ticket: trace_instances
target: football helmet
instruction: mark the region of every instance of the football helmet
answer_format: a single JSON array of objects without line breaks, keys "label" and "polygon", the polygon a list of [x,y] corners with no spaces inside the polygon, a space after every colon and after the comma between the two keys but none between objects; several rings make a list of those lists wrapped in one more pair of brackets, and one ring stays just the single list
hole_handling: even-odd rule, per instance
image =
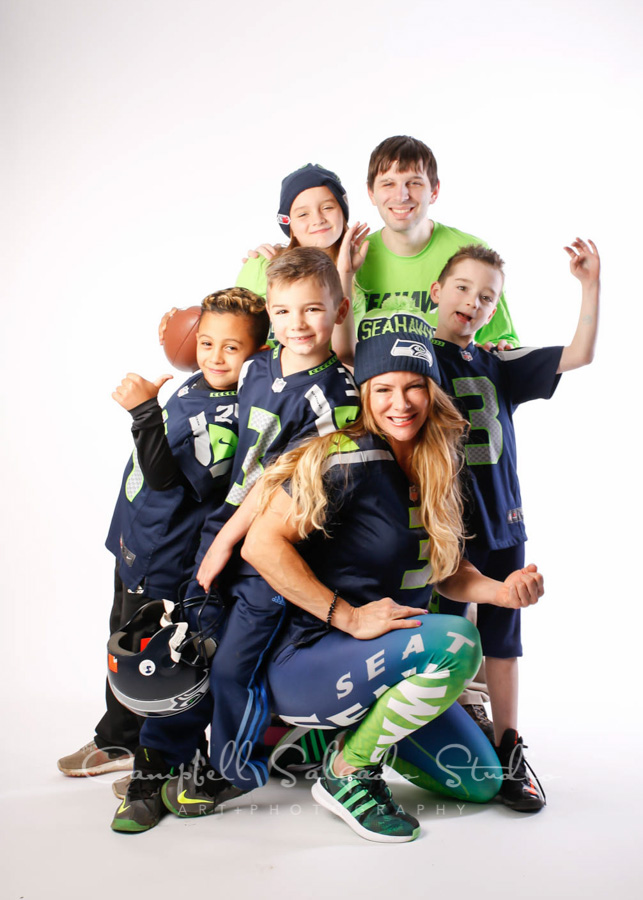
[{"label": "football helmet", "polygon": [[[171,716],[179,713],[199,702],[209,690],[209,673],[210,661],[217,647],[215,634],[224,617],[224,607],[220,597],[208,595],[205,599],[201,598],[176,604],[166,600],[152,600],[142,606],[122,628],[111,636],[108,643],[108,680],[113,693],[119,702],[138,715],[145,717]],[[197,628],[189,627],[192,622]]]}]

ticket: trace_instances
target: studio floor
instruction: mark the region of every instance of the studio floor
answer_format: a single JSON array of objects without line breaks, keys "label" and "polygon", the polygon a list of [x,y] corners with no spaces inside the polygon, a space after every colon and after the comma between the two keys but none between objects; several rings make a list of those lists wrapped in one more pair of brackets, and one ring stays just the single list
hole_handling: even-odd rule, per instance
[{"label": "studio floor", "polygon": [[391,778],[395,799],[420,818],[423,834],[412,844],[383,846],[360,839],[341,822],[314,803],[306,780],[287,787],[274,778],[264,789],[239,799],[222,813],[202,820],[184,821],[167,815],[153,831],[138,835],[115,834],[108,828],[117,803],[111,789],[114,774],[88,779],[65,778],[56,769],[56,758],[89,740],[86,725],[90,703],[60,709],[50,706],[45,716],[46,742],[34,732],[21,748],[4,744],[5,773],[16,772],[16,779],[4,778],[2,830],[4,865],[1,896],[7,900],[93,900],[188,896],[278,897],[300,895],[328,898],[329,894],[395,896],[406,889],[425,897],[478,898],[640,898],[643,887],[641,810],[642,789],[634,761],[642,758],[643,739],[609,727],[599,740],[593,727],[557,720],[531,727],[528,756],[548,793],[548,808],[534,816],[515,814],[495,802],[485,807],[448,801]]}]

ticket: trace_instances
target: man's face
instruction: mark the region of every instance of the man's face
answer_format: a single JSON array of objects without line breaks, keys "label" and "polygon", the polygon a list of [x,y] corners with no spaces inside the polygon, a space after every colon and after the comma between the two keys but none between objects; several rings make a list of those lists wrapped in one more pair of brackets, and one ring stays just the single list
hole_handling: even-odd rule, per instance
[{"label": "man's face", "polygon": [[434,187],[423,170],[412,170],[398,171],[398,164],[394,163],[386,172],[379,173],[376,177],[372,189],[368,189],[369,197],[377,209],[386,226],[395,232],[402,233],[410,232],[427,218],[429,208],[437,199],[439,191],[439,181]]}]

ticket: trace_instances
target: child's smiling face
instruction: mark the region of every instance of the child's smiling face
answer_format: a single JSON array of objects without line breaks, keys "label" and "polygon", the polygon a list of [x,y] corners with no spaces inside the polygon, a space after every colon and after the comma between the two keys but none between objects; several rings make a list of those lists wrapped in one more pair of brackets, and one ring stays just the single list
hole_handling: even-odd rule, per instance
[{"label": "child's smiling face", "polygon": [[344,320],[348,310],[348,302],[344,299],[337,303],[328,287],[320,285],[313,278],[304,278],[290,284],[275,284],[269,289],[268,309],[276,340],[282,345],[286,357],[296,358],[301,361],[301,368],[314,366],[323,363],[328,356],[331,338],[335,324]]},{"label": "child's smiling face", "polygon": [[221,391],[236,388],[241,368],[245,360],[258,349],[256,340],[251,331],[251,321],[249,316],[229,313],[215,313],[207,311],[202,314],[197,335],[197,362],[209,386],[215,390]]},{"label": "child's smiling face", "polygon": [[343,213],[337,200],[328,187],[321,186],[307,189],[301,192],[294,200],[290,212],[290,228],[291,234],[302,247],[315,247],[325,250],[332,246],[341,236],[345,223]]}]

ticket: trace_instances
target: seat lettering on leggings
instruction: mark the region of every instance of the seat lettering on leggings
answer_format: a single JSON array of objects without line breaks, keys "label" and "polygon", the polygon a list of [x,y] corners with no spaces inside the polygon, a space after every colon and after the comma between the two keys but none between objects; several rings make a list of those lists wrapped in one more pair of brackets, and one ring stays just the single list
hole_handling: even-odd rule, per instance
[{"label": "seat lettering on leggings", "polygon": [[354,687],[353,683],[350,679],[351,675],[350,671],[339,678],[336,684],[337,698],[340,699],[351,693]]},{"label": "seat lettering on leggings", "polygon": [[447,636],[454,639],[452,644],[447,648],[447,652],[455,654],[459,652],[463,645],[467,645],[471,647],[475,646],[475,642],[456,632],[447,632]]},{"label": "seat lettering on leggings", "polygon": [[424,643],[420,634],[417,634],[412,637],[406,647],[402,655],[403,660],[407,659],[411,653],[423,653],[425,649]]},{"label": "seat lettering on leggings", "polygon": [[[368,681],[386,672],[385,648],[383,648],[365,660],[366,672]],[[405,660],[412,654],[421,654],[426,650],[421,634],[414,634],[409,640],[401,655],[401,659]],[[337,681],[335,686],[338,700],[347,696],[355,689],[350,670],[341,676]],[[403,673],[404,677],[411,674],[413,670]],[[457,652],[457,649],[453,651],[453,644],[450,652]],[[451,632],[448,636],[453,636]]]}]

